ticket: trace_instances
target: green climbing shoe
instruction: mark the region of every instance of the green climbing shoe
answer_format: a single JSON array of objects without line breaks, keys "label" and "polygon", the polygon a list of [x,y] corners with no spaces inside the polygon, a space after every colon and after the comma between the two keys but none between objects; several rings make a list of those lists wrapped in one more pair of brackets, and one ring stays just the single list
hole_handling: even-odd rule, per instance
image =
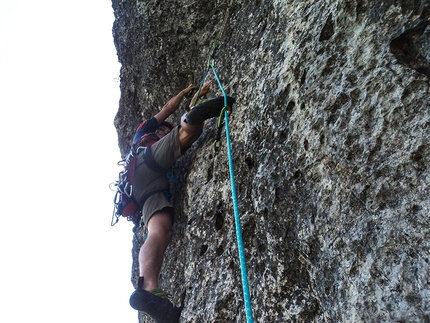
[{"label": "green climbing shoe", "polygon": [[[191,125],[200,125],[206,120],[214,117],[218,117],[224,107],[224,97],[218,97],[214,99],[207,100],[191,109],[186,116],[186,122]],[[227,104],[231,111],[232,106],[235,102],[235,99],[227,96]]]},{"label": "green climbing shoe", "polygon": [[150,291],[148,291],[152,294],[160,298],[165,300],[169,300],[169,297],[170,295],[164,293],[161,288],[158,288],[156,289]]},{"label": "green climbing shoe", "polygon": [[[154,290],[151,292],[142,289],[143,283],[143,277],[139,277],[138,288],[134,291],[130,297],[130,306],[137,310],[145,313],[152,318],[158,323],[179,323],[182,307],[175,307],[168,299],[164,299],[160,297],[153,294]],[[165,295],[161,290],[157,289],[155,291],[159,290],[157,293]]]}]

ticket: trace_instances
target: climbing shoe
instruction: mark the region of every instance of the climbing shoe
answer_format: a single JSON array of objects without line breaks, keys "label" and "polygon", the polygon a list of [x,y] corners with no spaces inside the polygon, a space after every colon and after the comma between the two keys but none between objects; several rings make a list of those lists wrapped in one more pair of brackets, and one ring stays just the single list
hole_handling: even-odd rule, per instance
[{"label": "climbing shoe", "polygon": [[152,294],[156,296],[165,300],[169,300],[170,295],[169,294],[165,294],[162,290],[161,288],[159,288],[155,289],[150,291],[148,291]]},{"label": "climbing shoe", "polygon": [[[224,107],[224,97],[218,97],[214,99],[207,100],[191,109],[186,116],[186,122],[191,125],[200,125],[206,120],[214,117],[218,117]],[[235,102],[235,99],[227,96],[227,104],[231,112],[232,106]]]},{"label": "climbing shoe", "polygon": [[[182,308],[177,308],[167,299],[157,296],[152,293],[147,291],[142,288],[143,282],[143,277],[139,277],[139,283],[138,288],[133,292],[130,298],[130,303],[131,307],[148,315],[158,323],[178,323],[181,315]],[[163,295],[165,296],[163,292],[160,290]]]}]

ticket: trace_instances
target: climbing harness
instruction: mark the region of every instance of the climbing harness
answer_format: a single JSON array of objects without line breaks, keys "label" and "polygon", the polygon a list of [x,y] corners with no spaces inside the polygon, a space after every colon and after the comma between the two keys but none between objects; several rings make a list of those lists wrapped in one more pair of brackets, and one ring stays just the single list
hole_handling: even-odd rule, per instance
[{"label": "climbing harness", "polygon": [[[200,91],[210,70],[212,70],[218,85],[224,97],[224,107],[221,112],[218,121],[218,125],[217,136],[214,143],[214,147],[216,151],[219,149],[222,129],[223,124],[225,124],[226,139],[229,165],[230,178],[234,213],[235,225],[238,248],[239,257],[244,300],[244,304],[247,323],[252,323],[254,322],[253,318],[252,307],[249,290],[248,276],[242,234],[236,189],[234,174],[233,162],[228,117],[231,109],[227,104],[227,95],[213,64],[214,57],[216,52],[220,46],[220,41],[216,41],[212,53],[208,59],[207,68],[201,81],[195,101],[199,98]],[[230,6],[227,9],[226,17],[221,32],[221,36],[224,32],[224,31]]]},{"label": "climbing harness", "polygon": [[118,166],[123,166],[123,170],[119,173],[118,178],[114,183],[111,183],[110,188],[114,191],[116,191],[114,198],[114,205],[111,222],[111,226],[113,226],[118,222],[120,217],[125,217],[127,220],[135,222],[139,220],[141,216],[141,210],[147,199],[153,195],[162,192],[169,201],[171,195],[170,191],[156,190],[152,190],[143,195],[138,202],[133,195],[133,180],[135,169],[144,163],[153,171],[157,173],[164,174],[169,178],[175,180],[170,171],[160,166],[155,160],[151,152],[151,150],[144,146],[141,146],[146,139],[142,137],[141,141],[132,146],[129,152],[124,159],[118,162]]}]

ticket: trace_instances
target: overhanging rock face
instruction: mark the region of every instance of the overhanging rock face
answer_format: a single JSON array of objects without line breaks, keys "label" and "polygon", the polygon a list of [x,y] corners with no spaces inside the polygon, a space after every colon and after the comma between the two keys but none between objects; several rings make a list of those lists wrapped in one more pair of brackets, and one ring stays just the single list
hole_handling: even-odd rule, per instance
[{"label": "overhanging rock face", "polygon": [[[229,16],[214,63],[228,93],[237,100],[230,121],[234,166],[255,322],[430,322],[430,231],[430,145],[429,141],[430,107],[429,82],[430,70],[430,6],[428,1],[227,1],[128,1],[112,0],[115,12],[114,37],[121,65],[121,101],[115,121],[121,153],[125,154],[137,124],[159,110],[170,97],[189,84],[200,82],[215,38],[220,34],[229,3]],[[245,322],[245,317],[225,143],[218,154],[214,153],[212,144],[216,131],[216,121],[209,120],[203,135],[173,168],[173,174],[180,181],[171,185],[177,212],[173,240],[168,250],[161,278],[163,288],[173,295],[175,304],[184,304],[182,322]],[[143,237],[136,228],[133,254],[134,260]],[[136,283],[137,265],[135,261],[132,281]],[[151,322],[141,315],[140,322]],[[178,120],[182,110],[171,120]],[[213,85],[212,95],[219,94]]]}]

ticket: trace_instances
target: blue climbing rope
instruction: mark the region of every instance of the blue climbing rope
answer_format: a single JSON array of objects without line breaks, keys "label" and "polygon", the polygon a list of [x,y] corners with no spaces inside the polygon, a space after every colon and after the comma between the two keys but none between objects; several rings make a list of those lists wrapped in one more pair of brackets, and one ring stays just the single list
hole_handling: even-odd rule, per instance
[{"label": "blue climbing rope", "polygon": [[226,109],[224,112],[226,132],[226,137],[228,153],[230,176],[231,183],[232,189],[232,193],[234,212],[235,223],[238,248],[241,271],[244,298],[247,323],[254,323],[252,311],[252,307],[249,290],[248,277],[246,263],[242,233],[240,221],[240,217],[238,208],[238,204],[235,185],[233,164],[229,130],[228,113]]},{"label": "blue climbing rope", "polygon": [[[238,249],[241,273],[246,319],[246,323],[253,323],[252,305],[249,290],[248,276],[242,234],[236,189],[234,174],[232,151],[231,146],[229,125],[228,118],[229,110],[227,104],[227,96],[213,64],[210,61],[209,65],[212,70],[221,91],[224,97],[224,109],[222,110],[220,119],[224,113],[224,117],[226,133],[227,148],[229,165],[230,177],[233,203],[235,224]],[[207,73],[206,71],[205,78]]]},{"label": "blue climbing rope", "polygon": [[195,105],[210,69],[212,71],[224,98],[224,107],[221,112],[218,123],[218,133],[217,138],[215,141],[215,149],[218,148],[217,144],[220,138],[222,127],[222,123],[225,122],[226,137],[231,185],[236,233],[240,265],[244,300],[244,304],[247,323],[252,323],[254,322],[252,310],[252,305],[249,290],[248,276],[242,234],[236,189],[234,174],[233,162],[228,117],[230,111],[230,107],[228,107],[227,95],[214,66],[212,62],[215,56],[215,54],[221,44],[221,40],[226,26],[232,1],[231,1],[227,8],[220,34],[214,44],[212,53],[209,57],[207,63],[207,67],[199,87],[195,100],[191,105]]}]

